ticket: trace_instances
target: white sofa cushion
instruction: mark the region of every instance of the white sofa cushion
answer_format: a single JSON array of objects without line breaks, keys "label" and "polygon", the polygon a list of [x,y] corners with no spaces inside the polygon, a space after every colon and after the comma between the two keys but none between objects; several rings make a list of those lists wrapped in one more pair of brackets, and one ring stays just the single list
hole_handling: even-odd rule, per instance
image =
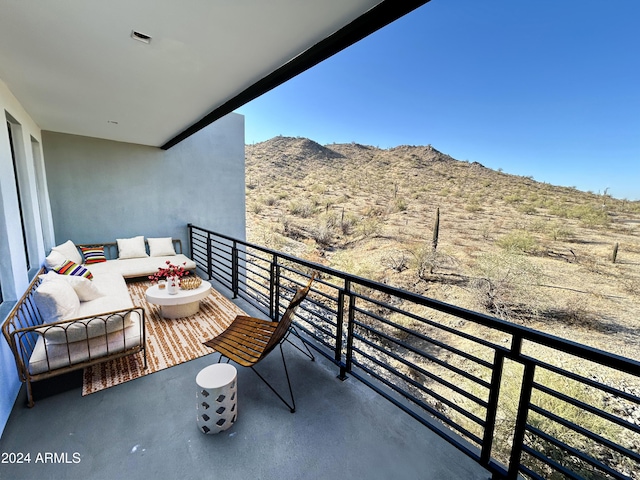
[{"label": "white sofa cushion", "polygon": [[166,261],[170,261],[173,265],[184,265],[185,269],[192,270],[196,268],[195,262],[183,254],[176,254],[178,255],[156,257],[136,258],[121,260],[118,259],[91,265],[91,270],[94,275],[94,283],[99,275],[106,272],[117,273],[126,278],[145,277],[153,274],[157,272],[159,268],[166,268]]},{"label": "white sofa cushion", "polygon": [[132,316],[130,325],[123,330],[118,330],[108,334],[68,344],[55,344],[44,341],[43,337],[39,337],[29,361],[29,369],[32,374],[36,374],[59,368],[76,364],[88,360],[115,353],[141,345],[143,341],[141,324],[142,318],[134,312]]},{"label": "white sofa cushion", "polygon": [[81,302],[89,301],[104,296],[104,295],[92,281],[84,277],[69,275],[61,275],[52,271],[44,275],[40,275],[39,277],[43,282],[54,281],[65,282],[72,286],[78,297]]},{"label": "white sofa cushion", "polygon": [[110,272],[106,271],[99,274],[95,274],[93,282],[98,289],[104,294],[103,296],[87,302],[81,302],[76,318],[94,315],[99,315],[105,313],[133,308],[134,305],[129,294],[128,288],[122,275],[117,272]]},{"label": "white sofa cushion", "polygon": [[34,294],[35,303],[45,323],[55,322],[75,317],[78,313],[80,309],[80,303],[79,298],[72,286],[65,282],[44,282],[38,286]]},{"label": "white sofa cushion", "polygon": [[118,258],[121,259],[137,258],[144,257],[148,257],[144,240],[144,236],[137,236],[132,238],[122,239],[116,239],[118,247]]},{"label": "white sofa cushion", "polygon": [[175,249],[173,245],[173,241],[171,237],[165,237],[163,238],[148,238],[147,240],[151,257],[168,256],[172,256],[176,255]]}]

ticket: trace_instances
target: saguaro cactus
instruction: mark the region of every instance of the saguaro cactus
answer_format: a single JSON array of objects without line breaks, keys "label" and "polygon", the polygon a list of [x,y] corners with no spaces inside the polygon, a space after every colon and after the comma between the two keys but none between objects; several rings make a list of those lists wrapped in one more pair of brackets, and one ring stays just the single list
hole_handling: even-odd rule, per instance
[{"label": "saguaro cactus", "polygon": [[435,268],[438,260],[437,255],[437,250],[436,252],[438,241],[439,233],[439,229],[440,215],[439,208],[437,208],[436,215],[433,232],[432,243],[432,250],[430,264],[429,273],[433,274]]},{"label": "saguaro cactus", "polygon": [[435,221],[434,224],[432,243],[432,247],[434,252],[436,251],[438,242],[439,232],[440,213],[439,208],[437,208]]}]

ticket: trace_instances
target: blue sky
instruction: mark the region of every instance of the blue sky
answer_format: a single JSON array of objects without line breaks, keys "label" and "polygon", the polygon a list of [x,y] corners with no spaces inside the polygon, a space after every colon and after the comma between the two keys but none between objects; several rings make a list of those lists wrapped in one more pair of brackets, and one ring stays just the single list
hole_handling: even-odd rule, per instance
[{"label": "blue sky", "polygon": [[401,145],[430,145],[460,160],[477,161],[488,167],[554,184],[602,193],[606,188],[613,197],[640,200],[640,0],[433,0],[421,8],[239,109],[245,115],[246,143],[260,142],[278,135],[307,137],[322,144],[355,142],[385,148]]}]

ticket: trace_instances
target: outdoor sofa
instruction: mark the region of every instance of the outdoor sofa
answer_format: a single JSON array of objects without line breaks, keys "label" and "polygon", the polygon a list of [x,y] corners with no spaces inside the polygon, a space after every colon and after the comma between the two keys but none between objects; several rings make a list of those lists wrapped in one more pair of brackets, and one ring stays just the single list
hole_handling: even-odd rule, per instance
[{"label": "outdoor sofa", "polygon": [[101,245],[76,245],[70,240],[53,248],[40,271],[2,325],[2,332],[12,351],[20,380],[26,384],[28,405],[34,405],[31,383],[116,358],[142,352],[146,364],[144,309],[133,304],[124,278],[145,277],[155,273],[169,261],[195,270],[195,263],[183,254],[180,240],[168,238],[148,238],[139,236]]}]

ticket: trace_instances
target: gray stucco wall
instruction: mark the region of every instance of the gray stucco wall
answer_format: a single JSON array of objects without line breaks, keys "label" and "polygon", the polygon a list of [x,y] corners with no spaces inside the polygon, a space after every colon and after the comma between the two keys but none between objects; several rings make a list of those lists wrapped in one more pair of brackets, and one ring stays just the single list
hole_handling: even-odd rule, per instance
[{"label": "gray stucco wall", "polygon": [[70,239],[77,243],[112,242],[116,239],[140,235],[147,237],[170,236],[181,239],[186,253],[188,245],[186,224],[191,223],[245,240],[245,203],[244,116],[231,113],[167,151],[152,147],[43,131],[42,135],[56,245]]}]

